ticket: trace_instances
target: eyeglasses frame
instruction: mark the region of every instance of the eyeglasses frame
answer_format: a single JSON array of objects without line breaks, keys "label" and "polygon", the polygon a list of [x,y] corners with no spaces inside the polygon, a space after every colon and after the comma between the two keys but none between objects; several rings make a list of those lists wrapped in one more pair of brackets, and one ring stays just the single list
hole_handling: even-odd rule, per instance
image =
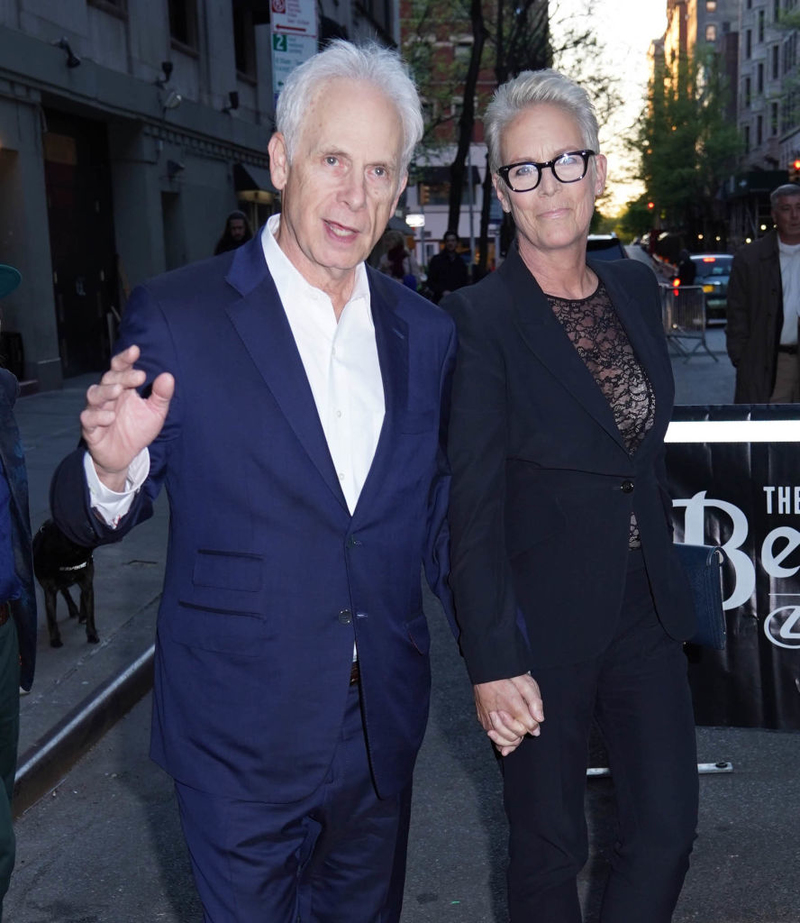
[{"label": "eyeglasses frame", "polygon": [[[589,157],[596,156],[595,150],[585,149],[587,150],[565,151],[552,160],[547,162],[522,161],[499,167],[496,172],[502,178],[509,189],[515,192],[528,192],[533,191],[540,185],[545,169],[550,168],[555,179],[560,183],[569,184],[583,180],[588,172]],[[582,157],[584,165],[584,169],[581,176],[573,180],[561,180],[557,175],[554,168],[556,164],[561,158],[572,155],[578,155]],[[511,169],[524,165],[536,166],[538,172],[537,183],[528,189],[522,190],[515,189],[511,184],[508,175]]]}]

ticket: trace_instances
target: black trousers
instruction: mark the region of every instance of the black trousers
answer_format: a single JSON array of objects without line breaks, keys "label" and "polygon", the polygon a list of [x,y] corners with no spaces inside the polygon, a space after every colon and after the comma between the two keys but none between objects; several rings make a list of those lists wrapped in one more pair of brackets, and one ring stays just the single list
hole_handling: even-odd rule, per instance
[{"label": "black trousers", "polygon": [[589,733],[595,716],[607,744],[618,810],[619,829],[599,920],[603,923],[669,923],[687,871],[697,823],[698,791],[694,721],[683,646],[668,637],[656,618],[641,553],[632,551],[625,596],[614,637],[606,650],[592,660],[568,666],[532,671],[542,691],[545,719],[539,738],[527,738],[503,763],[505,805],[510,824],[509,904],[511,923],[581,923],[576,877],[588,858],[588,839],[584,809]]}]

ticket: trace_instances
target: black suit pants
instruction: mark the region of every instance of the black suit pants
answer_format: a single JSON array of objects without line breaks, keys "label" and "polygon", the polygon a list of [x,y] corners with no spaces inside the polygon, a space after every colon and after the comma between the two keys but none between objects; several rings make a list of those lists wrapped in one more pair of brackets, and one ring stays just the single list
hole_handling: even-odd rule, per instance
[{"label": "black suit pants", "polygon": [[540,737],[529,737],[503,762],[505,807],[510,823],[509,906],[512,923],[579,923],[582,919],[576,879],[588,856],[588,840],[584,808],[588,743],[593,716],[597,719],[607,745],[617,805],[619,829],[599,919],[600,923],[669,923],[687,871],[697,823],[698,791],[694,721],[682,644],[669,638],[656,618],[641,553],[632,551],[625,596],[614,635],[608,647],[594,659],[573,665],[532,670],[542,692],[545,716]]}]

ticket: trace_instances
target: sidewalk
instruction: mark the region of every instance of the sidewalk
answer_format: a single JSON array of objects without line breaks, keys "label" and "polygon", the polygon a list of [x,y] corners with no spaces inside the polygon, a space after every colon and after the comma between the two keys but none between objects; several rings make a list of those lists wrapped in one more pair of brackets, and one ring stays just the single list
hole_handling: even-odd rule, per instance
[{"label": "sidewalk", "polygon": [[[55,650],[49,644],[42,592],[38,584],[39,624],[36,673],[32,691],[21,699],[19,767],[40,747],[44,737],[103,684],[120,673],[153,644],[157,608],[163,577],[166,541],[167,511],[165,499],[160,498],[153,519],[136,529],[124,543],[100,548],[95,553],[95,611],[100,644],[87,644],[84,628],[68,619],[65,601],[58,599],[58,620],[64,647]],[[79,413],[83,406],[86,388],[100,376],[92,375],[66,381],[64,389],[21,397],[16,404],[16,415],[22,436],[29,476],[31,521],[34,532],[49,515],[48,491],[51,477],[60,460],[75,447],[79,436]],[[82,746],[87,742],[76,737],[75,744]],[[27,799],[23,796],[19,807],[24,807]],[[76,604],[79,595],[73,591]]]}]

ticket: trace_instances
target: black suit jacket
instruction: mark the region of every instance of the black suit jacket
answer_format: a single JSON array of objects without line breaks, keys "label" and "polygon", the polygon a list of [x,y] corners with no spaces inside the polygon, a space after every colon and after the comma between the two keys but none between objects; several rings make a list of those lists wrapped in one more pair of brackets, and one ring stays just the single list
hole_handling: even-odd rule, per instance
[{"label": "black suit jacket", "polygon": [[647,571],[659,619],[670,636],[682,640],[692,635],[694,619],[688,587],[671,545],[670,504],[665,487],[663,438],[672,412],[674,390],[671,368],[662,327],[657,282],[650,269],[634,260],[591,264],[607,289],[655,393],[655,421],[640,448],[632,457],[623,443],[609,405],[515,248],[501,268],[477,285],[452,294],[443,304],[458,323],[459,349],[454,381],[449,446],[452,475],[450,514],[451,576],[463,650],[473,683],[521,674],[534,668],[582,661],[599,652],[612,636],[625,585],[630,514],[636,512]]}]

